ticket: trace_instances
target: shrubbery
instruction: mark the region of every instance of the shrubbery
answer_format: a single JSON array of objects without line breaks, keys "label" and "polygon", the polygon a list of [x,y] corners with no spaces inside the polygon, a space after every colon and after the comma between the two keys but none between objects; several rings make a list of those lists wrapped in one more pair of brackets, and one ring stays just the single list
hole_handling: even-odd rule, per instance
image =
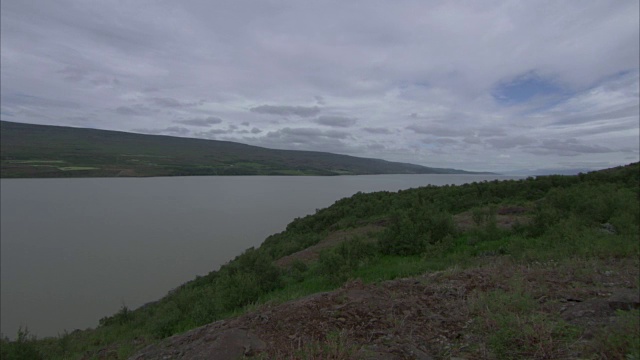
[{"label": "shrubbery", "polygon": [[369,260],[377,255],[377,248],[375,243],[367,242],[362,238],[356,237],[348,241],[343,242],[335,248],[323,251],[320,255],[316,269],[318,275],[323,277],[334,284],[339,284],[347,280],[354,271],[365,264]]},{"label": "shrubbery", "polygon": [[234,261],[220,269],[216,285],[219,299],[222,309],[226,311],[230,311],[248,304],[258,299],[260,295],[275,289],[281,286],[280,269],[273,265],[272,258],[263,252],[251,248],[241,255],[237,257]]},{"label": "shrubbery", "polygon": [[31,335],[27,329],[20,328],[17,333],[17,337],[15,341],[10,341],[7,339],[0,339],[0,358],[3,359],[28,360],[36,360],[45,358],[38,350],[35,337]]},{"label": "shrubbery", "polygon": [[448,213],[435,210],[429,207],[408,211],[398,212],[392,215],[390,226],[384,231],[380,238],[379,244],[380,250],[383,254],[408,256],[419,254],[423,252],[428,244],[433,244],[441,241],[448,236],[455,234],[455,225],[452,216]]}]

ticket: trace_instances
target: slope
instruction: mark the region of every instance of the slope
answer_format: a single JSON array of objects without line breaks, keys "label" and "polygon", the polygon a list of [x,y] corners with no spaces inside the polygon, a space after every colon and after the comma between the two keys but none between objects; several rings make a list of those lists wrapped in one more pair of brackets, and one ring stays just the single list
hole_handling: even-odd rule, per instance
[{"label": "slope", "polygon": [[[221,268],[178,287],[159,300],[131,311],[125,306],[117,313],[102,319],[97,329],[79,330],[53,338],[34,340],[23,332],[18,341],[5,341],[1,349],[5,355],[27,353],[33,358],[165,359],[174,358],[268,358],[395,359],[460,358],[465,359],[636,358],[640,355],[639,278],[640,165],[636,164],[575,176],[551,176],[440,187],[430,186],[397,192],[360,193],[290,223],[285,231],[268,237],[258,249],[251,248]],[[316,249],[320,253],[310,258],[304,250]],[[297,255],[298,259],[279,260]]]},{"label": "slope", "polygon": [[269,149],[232,142],[153,135],[146,135],[103,130],[26,124],[1,121],[0,126],[0,159],[2,177],[101,177],[124,176],[174,176],[197,175],[332,175],[391,174],[429,174],[468,173],[459,170],[423,167],[418,165],[320,152],[279,150]]}]

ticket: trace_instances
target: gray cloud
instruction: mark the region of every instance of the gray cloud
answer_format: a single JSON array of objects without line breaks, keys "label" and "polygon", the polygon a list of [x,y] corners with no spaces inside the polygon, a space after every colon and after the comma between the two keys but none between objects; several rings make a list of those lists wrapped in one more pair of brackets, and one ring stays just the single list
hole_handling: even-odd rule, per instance
[{"label": "gray cloud", "polygon": [[494,127],[483,127],[485,128],[480,128],[476,130],[477,134],[477,136],[482,137],[506,136],[507,134],[506,130],[502,128]]},{"label": "gray cloud", "polygon": [[225,135],[233,133],[233,130],[227,129],[210,129],[210,130],[202,132],[198,132],[196,135],[203,138],[210,139],[218,139],[219,135]]},{"label": "gray cloud", "polygon": [[228,134],[234,131],[230,129],[213,129],[203,133],[206,134],[213,135]]},{"label": "gray cloud", "polygon": [[457,140],[449,138],[437,138],[439,139],[432,140],[428,139],[423,141],[423,142],[428,143],[432,143],[434,142],[443,145],[452,145],[460,143]]},{"label": "gray cloud", "polygon": [[173,98],[163,97],[154,97],[149,99],[154,105],[167,108],[181,108],[197,106],[203,102],[182,102],[178,100]]},{"label": "gray cloud", "polygon": [[324,130],[313,128],[286,128],[270,131],[263,136],[255,138],[244,138],[245,142],[255,145],[273,148],[284,148],[300,150],[308,150],[344,153],[352,153],[360,150],[345,141],[353,138],[348,132],[335,130]]},{"label": "gray cloud", "polygon": [[375,144],[367,144],[367,149],[377,151],[381,151],[386,149],[387,148],[383,145],[378,143],[373,143]]},{"label": "gray cloud", "polygon": [[616,151],[604,146],[596,145],[589,145],[580,143],[576,138],[564,139],[566,140],[553,139],[543,140],[540,146],[536,146],[525,148],[525,151],[535,154],[542,155],[573,156],[577,156],[583,154],[594,154],[611,153]]},{"label": "gray cloud", "polygon": [[464,142],[470,144],[481,144],[484,142],[479,137],[473,136],[468,136],[463,139]]},{"label": "gray cloud", "polygon": [[278,115],[286,116],[291,115],[295,115],[301,117],[311,117],[316,115],[320,112],[320,108],[316,106],[311,107],[297,106],[283,106],[265,105],[261,105],[250,109],[251,112],[263,114]]},{"label": "gray cloud", "polygon": [[509,149],[527,145],[532,144],[536,142],[536,140],[532,138],[524,136],[510,136],[512,137],[491,138],[484,141],[489,144],[493,147],[499,149]]},{"label": "gray cloud", "polygon": [[282,134],[311,138],[319,138],[323,137],[327,138],[344,139],[351,137],[350,133],[344,131],[332,130],[322,130],[314,128],[291,128],[287,127],[277,131],[271,132],[266,136],[279,136]]},{"label": "gray cloud", "polygon": [[467,129],[462,129],[448,128],[443,126],[437,125],[414,125],[406,126],[406,128],[415,132],[415,133],[435,136],[438,137],[460,137],[470,135],[471,131]]},{"label": "gray cloud", "polygon": [[356,124],[357,120],[358,119],[340,116],[321,116],[314,120],[312,120],[316,123],[327,126],[336,127],[350,127]]},{"label": "gray cloud", "polygon": [[376,127],[366,127],[361,129],[364,130],[366,132],[374,134],[392,134],[392,133],[388,128]]},{"label": "gray cloud", "polygon": [[196,118],[184,120],[178,120],[174,122],[179,123],[187,125],[204,127],[208,127],[213,125],[222,123],[222,119],[221,119],[217,117],[214,117],[210,116],[212,117],[202,118]]},{"label": "gray cloud", "polygon": [[255,134],[253,135],[259,134],[263,132],[261,129],[255,127],[250,130],[245,129],[237,131],[238,134]]},{"label": "gray cloud", "polygon": [[20,93],[6,94],[2,93],[2,105],[4,109],[7,106],[33,107],[52,108],[78,108],[82,106],[80,103],[72,100],[61,100],[54,98],[29,95]]},{"label": "gray cloud", "polygon": [[104,76],[97,76],[97,77],[90,79],[89,82],[97,87],[107,86],[112,87],[116,87],[120,85],[122,83],[116,78],[111,78]]},{"label": "gray cloud", "polygon": [[[231,124],[229,124],[226,129],[211,129],[207,131],[202,132],[198,132],[196,135],[200,137],[211,139],[217,139],[219,135],[229,135],[236,134],[240,135],[249,134],[257,134],[263,131],[255,127],[251,131],[246,129],[239,130],[238,126]],[[227,140],[234,140],[231,136],[224,139]]]},{"label": "gray cloud", "polygon": [[146,107],[142,105],[135,105],[131,106],[121,106],[115,109],[115,112],[121,115],[128,116],[141,116],[150,114],[154,112],[153,110]]},{"label": "gray cloud", "polygon": [[579,124],[597,121],[608,121],[627,118],[633,118],[637,119],[640,113],[640,105],[636,104],[621,108],[602,111],[602,112],[573,115],[563,117],[559,120],[554,122],[553,125],[558,125]]},{"label": "gray cloud", "polygon": [[82,69],[78,67],[68,66],[61,70],[57,72],[61,74],[64,76],[64,79],[73,82],[78,82],[84,80],[87,75],[88,75],[88,71],[86,69]]}]

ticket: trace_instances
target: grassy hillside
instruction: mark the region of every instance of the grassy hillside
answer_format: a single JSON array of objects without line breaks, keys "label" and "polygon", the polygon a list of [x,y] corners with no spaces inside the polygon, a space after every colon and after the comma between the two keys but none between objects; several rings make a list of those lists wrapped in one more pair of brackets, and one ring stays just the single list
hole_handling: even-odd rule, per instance
[{"label": "grassy hillside", "polygon": [[[145,346],[208,323],[280,303],[322,291],[329,291],[357,278],[372,289],[404,289],[388,308],[388,318],[378,314],[375,320],[394,328],[384,334],[400,337],[401,342],[429,343],[437,358],[461,357],[500,359],[528,358],[532,359],[565,358],[637,359],[640,354],[640,320],[637,300],[611,302],[607,306],[578,311],[574,304],[599,304],[616,289],[638,294],[640,244],[640,165],[636,164],[575,176],[552,176],[441,187],[431,186],[395,192],[360,193],[338,201],[313,215],[293,220],[283,232],[268,237],[258,249],[250,249],[219,269],[170,291],[164,298],[134,310],[123,306],[119,312],[101,319],[96,329],[65,333],[56,338],[36,340],[23,331],[16,342],[2,342],[3,358],[70,358],[125,358]],[[286,350],[265,349],[263,358],[359,358],[350,349],[365,350],[375,336],[356,338],[340,331],[340,325],[326,323],[326,335],[314,338],[316,345]],[[426,314],[416,326],[421,332],[443,329],[437,337],[419,338],[420,331],[402,332],[413,318],[396,315],[392,304],[404,301],[426,280],[415,301],[422,301],[420,311],[403,304],[406,314]],[[420,279],[388,285],[383,281],[431,273]],[[358,321],[370,322],[365,312],[342,315],[338,320],[358,315]],[[427,314],[450,303],[455,305],[439,316]],[[470,289],[464,295],[456,296],[461,288]],[[349,301],[343,296],[334,301]],[[271,336],[289,336],[275,332]]]},{"label": "grassy hillside", "polygon": [[2,177],[95,177],[130,176],[235,175],[335,175],[384,174],[427,174],[468,173],[460,170],[431,168],[410,164],[318,152],[275,150],[231,142],[128,133],[102,130],[25,124],[2,121],[0,125],[0,164]]}]

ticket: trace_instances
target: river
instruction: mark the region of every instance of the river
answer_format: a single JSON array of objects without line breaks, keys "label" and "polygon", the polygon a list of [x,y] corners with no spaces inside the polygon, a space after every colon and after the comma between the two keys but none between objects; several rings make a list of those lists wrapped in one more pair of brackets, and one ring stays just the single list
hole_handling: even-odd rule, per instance
[{"label": "river", "polygon": [[20,325],[39,337],[56,336],[64,331],[97,326],[99,318],[115,313],[123,305],[133,308],[158,299],[180,284],[216,269],[251,246],[258,246],[268,235],[282,231],[293,218],[309,214],[355,192],[394,191],[431,184],[440,185],[509,178],[500,176],[468,175],[374,175],[370,176],[306,177],[267,177],[261,176],[57,179],[0,179],[0,270],[1,282],[0,317],[2,334],[13,339]]}]

